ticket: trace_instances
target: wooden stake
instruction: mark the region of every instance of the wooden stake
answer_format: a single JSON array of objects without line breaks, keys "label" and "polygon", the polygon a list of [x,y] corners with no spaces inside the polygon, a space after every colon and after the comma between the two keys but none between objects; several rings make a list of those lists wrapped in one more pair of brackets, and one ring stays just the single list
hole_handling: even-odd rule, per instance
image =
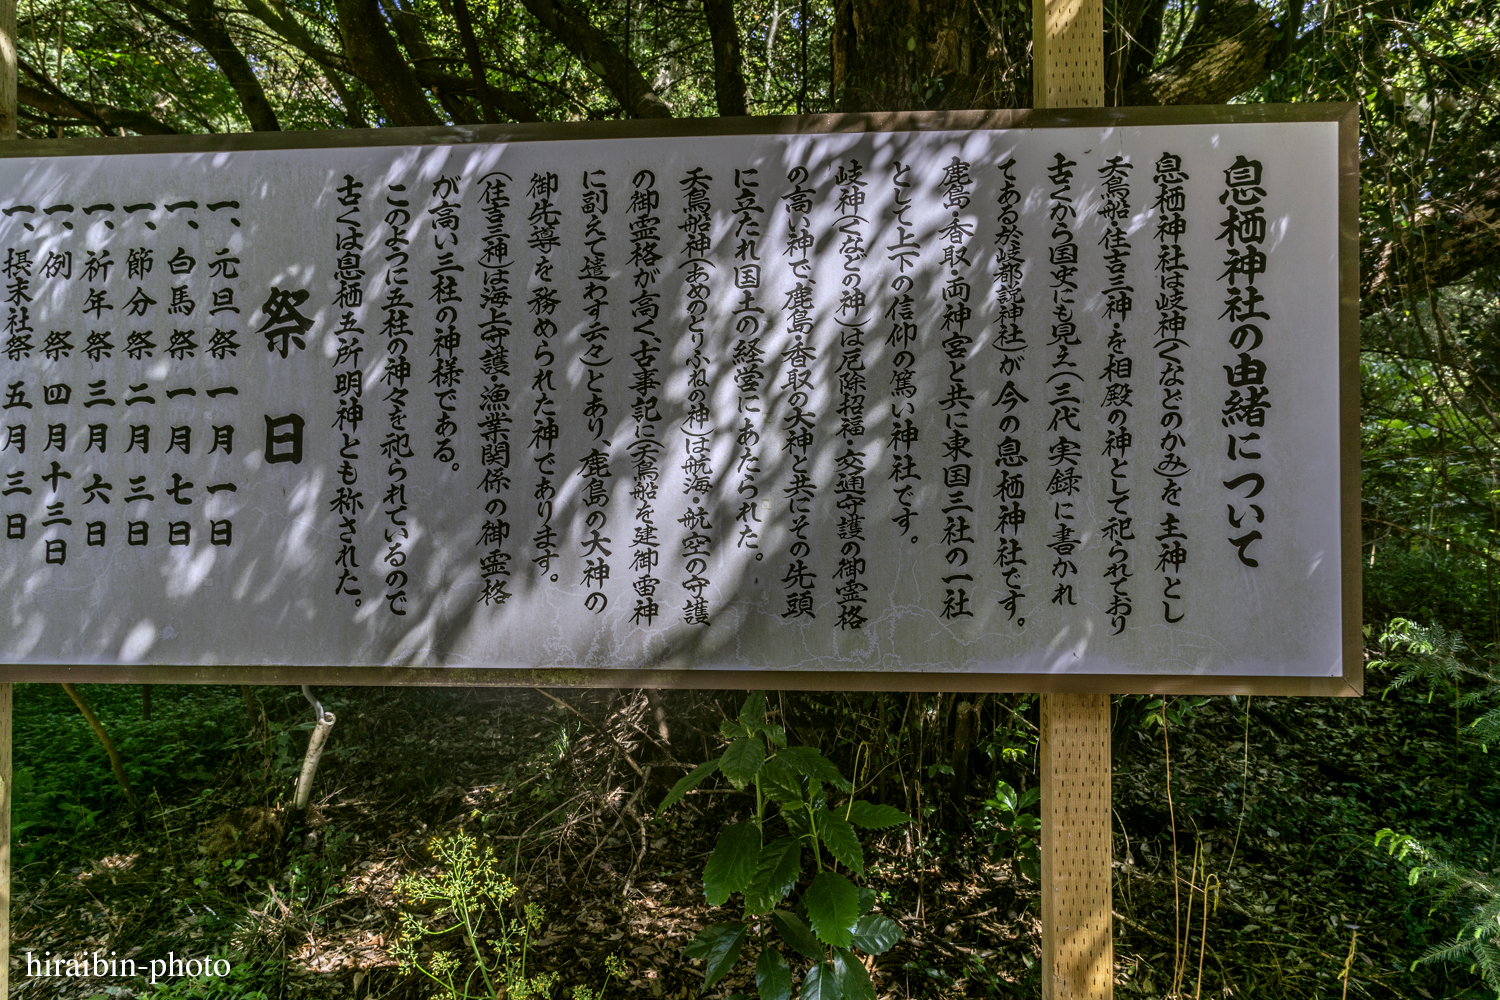
[{"label": "wooden stake", "polygon": [[1036,108],[1102,107],[1104,100],[1103,37],[1103,0],[1037,0],[1033,5],[1033,101]]},{"label": "wooden stake", "polygon": [[[1110,697],[1106,695],[1046,695],[1042,697],[1040,749],[1043,958],[1043,1000],[1111,1000],[1113,993]],[[1036,108],[1100,107],[1104,104],[1103,0],[1037,0],[1033,5],[1033,100]]]},{"label": "wooden stake", "polygon": [[1110,1000],[1113,994],[1110,697],[1106,695],[1045,695],[1042,700],[1040,759],[1042,796],[1041,807],[1041,851],[1044,1000]]},{"label": "wooden stake", "polygon": [[[12,725],[13,684],[0,682],[0,1000],[9,998],[11,842]],[[0,0],[0,140],[14,140],[17,135],[17,99],[16,0]]]}]

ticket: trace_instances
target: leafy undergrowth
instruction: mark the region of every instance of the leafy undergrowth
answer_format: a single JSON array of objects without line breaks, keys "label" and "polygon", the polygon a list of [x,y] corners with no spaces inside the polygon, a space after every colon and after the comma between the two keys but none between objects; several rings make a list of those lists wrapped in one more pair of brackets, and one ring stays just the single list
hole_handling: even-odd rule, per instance
[{"label": "leafy undergrowth", "polygon": [[[1459,900],[1444,904],[1408,884],[1407,866],[1372,846],[1375,834],[1386,826],[1410,832],[1480,869],[1494,866],[1500,802],[1496,763],[1458,729],[1477,714],[1472,708],[1456,717],[1451,697],[1427,701],[1427,691],[1397,691],[1381,699],[1385,677],[1375,676],[1364,699],[1206,699],[1168,732],[1169,757],[1159,727],[1116,727],[1114,801],[1129,846],[1117,841],[1116,909],[1130,919],[1117,922],[1117,956],[1129,974],[1123,991],[1159,997],[1171,986],[1177,916],[1189,917],[1185,884],[1180,905],[1173,906],[1169,812],[1176,812],[1181,873],[1190,876],[1195,850],[1200,858],[1197,885],[1209,884],[1206,937],[1202,894],[1194,899],[1186,955],[1186,993],[1195,994],[1202,961],[1202,995],[1309,998],[1344,995],[1343,972],[1348,966],[1348,997],[1492,997],[1466,968],[1411,964],[1434,943],[1451,939],[1462,920]],[[1166,802],[1165,762],[1171,759],[1173,802]]]},{"label": "leafy undergrowth", "polygon": [[[704,994],[702,971],[680,951],[705,925],[740,918],[738,909],[708,907],[699,878],[721,827],[754,816],[754,797],[710,781],[662,817],[655,807],[685,771],[720,752],[719,719],[738,710],[743,694],[663,693],[653,705],[641,692],[346,689],[321,693],[338,720],[317,780],[314,808],[300,820],[287,810],[312,714],[296,690],[257,688],[249,708],[237,688],[155,688],[153,723],[141,722],[139,688],[83,688],[119,744],[144,808],[133,817],[88,729],[55,685],[17,688],[17,841],[11,980],[16,998],[425,998],[432,993],[390,956],[398,927],[397,878],[435,869],[429,843],[462,830],[493,851],[518,890],[506,905],[541,907],[543,922],[529,944],[530,973],[556,973],[558,998],[604,983],[608,958],[624,959],[625,975],[610,982],[607,995],[681,999],[753,991],[754,932],[741,967]],[[1164,735],[1159,701],[1115,699],[1116,976],[1119,995],[1276,998],[1338,997],[1365,997],[1480,997],[1477,977],[1461,967],[1410,965],[1462,923],[1461,900],[1438,905],[1373,838],[1379,828],[1396,828],[1483,869],[1494,864],[1500,787],[1491,758],[1460,737],[1451,694],[1401,689],[1382,701],[1378,676],[1364,700],[1168,699]],[[957,713],[953,696],[777,695],[771,710],[798,743],[821,747],[868,798],[904,809],[917,822],[867,836],[864,883],[908,936],[868,964],[881,997],[1039,996],[1038,884],[1034,881],[1034,698],[995,695],[980,703],[968,754],[953,754]],[[216,956],[233,963],[231,977],[148,985],[144,981],[28,977],[25,954],[73,957],[93,950],[137,959]],[[968,795],[954,801],[955,766],[967,771]],[[1174,904],[1172,818],[1180,878]]]}]

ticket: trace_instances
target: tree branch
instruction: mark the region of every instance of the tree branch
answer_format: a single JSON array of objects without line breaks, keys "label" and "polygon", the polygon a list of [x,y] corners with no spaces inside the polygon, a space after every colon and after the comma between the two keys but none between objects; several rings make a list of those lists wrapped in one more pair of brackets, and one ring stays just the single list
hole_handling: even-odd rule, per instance
[{"label": "tree branch", "polygon": [[[248,12],[266,25],[269,29],[329,71],[342,72],[363,80],[353,69],[348,57],[319,44],[301,24],[276,14],[264,0],[240,0]],[[492,105],[517,122],[535,122],[541,120],[523,95],[486,84]],[[419,64],[409,71],[422,86],[464,93],[473,92],[474,82],[453,74],[427,69]],[[336,82],[335,89],[342,89]]]},{"label": "tree branch", "polygon": [[341,55],[319,44],[294,16],[277,14],[262,0],[239,0],[244,6],[244,13],[261,22],[263,26],[283,42],[299,50],[314,61],[338,97],[343,107],[346,128],[370,128],[369,122],[364,117],[358,99],[351,91],[344,77],[350,75],[346,61]]},{"label": "tree branch", "polygon": [[263,0],[240,0],[247,13],[259,20],[278,36],[325,67],[354,75],[348,60],[341,54],[318,43],[306,29],[293,16],[281,17]]},{"label": "tree branch", "polygon": [[1221,104],[1266,80],[1279,63],[1272,59],[1281,28],[1273,21],[1269,12],[1251,0],[1207,0],[1179,51],[1158,68],[1126,89],[1122,105]]},{"label": "tree branch", "polygon": [[325,78],[337,95],[342,106],[346,128],[371,128],[370,124],[363,116],[362,103],[339,71],[321,64],[319,68]]},{"label": "tree branch", "polygon": [[176,130],[144,112],[128,110],[107,104],[85,101],[52,93],[21,83],[17,89],[18,103],[54,116],[83,118],[93,124],[126,129],[144,135],[156,135],[177,134]]},{"label": "tree branch", "polygon": [[188,0],[187,15],[191,37],[202,44],[228,80],[239,98],[242,107],[254,131],[280,131],[279,120],[248,60],[231,38],[213,0]]},{"label": "tree branch", "polygon": [[73,685],[64,682],[61,686],[77,706],[100,741],[108,756],[114,774],[134,812],[139,814],[141,809],[139,800],[124,770],[122,760],[115,745],[97,717]]},{"label": "tree branch", "polygon": [[662,99],[654,92],[633,62],[620,52],[613,42],[583,14],[559,0],[522,0],[526,9],[613,93],[631,117],[644,118],[671,118],[671,111]]},{"label": "tree branch", "polygon": [[[485,83],[487,95],[492,105],[516,122],[537,122],[541,120],[527,99],[515,91],[501,89]],[[459,93],[470,93],[475,91],[475,82],[443,71],[425,69],[419,66],[413,69],[413,73],[419,82],[431,87],[447,89]]]},{"label": "tree branch", "polygon": [[490,123],[498,121],[493,104],[489,97],[489,90],[486,73],[477,39],[475,35],[466,0],[453,0],[453,10],[455,19],[472,76],[484,121]]},{"label": "tree branch", "polygon": [[192,37],[192,32],[186,22],[182,20],[174,13],[170,13],[148,0],[131,0],[132,5],[139,7],[147,12],[178,34],[186,38]]},{"label": "tree branch", "polygon": [[1424,206],[1411,225],[1394,227],[1387,239],[1363,239],[1361,275],[1361,311],[1364,316],[1402,300],[1423,298],[1430,292],[1464,279],[1481,265],[1493,263],[1500,240],[1500,170],[1476,175],[1469,186],[1470,197],[1465,204],[1442,208]]},{"label": "tree branch", "polygon": [[1140,20],[1131,39],[1130,50],[1123,55],[1122,77],[1114,92],[1118,94],[1123,90],[1127,90],[1150,73],[1161,44],[1167,0],[1151,0]]},{"label": "tree branch", "polygon": [[1362,517],[1365,523],[1377,524],[1409,534],[1444,544],[1500,565],[1500,559],[1482,551],[1447,538],[1407,527],[1385,520],[1369,517]]},{"label": "tree branch", "polygon": [[[413,11],[402,6],[395,0],[380,0],[379,6],[383,10],[385,19],[406,53],[408,63],[414,66],[434,57],[435,53],[427,37],[420,17]],[[469,101],[447,87],[429,85],[441,105],[452,121],[457,124],[475,124],[479,119]],[[465,85],[462,90],[472,90],[472,85]]]}]

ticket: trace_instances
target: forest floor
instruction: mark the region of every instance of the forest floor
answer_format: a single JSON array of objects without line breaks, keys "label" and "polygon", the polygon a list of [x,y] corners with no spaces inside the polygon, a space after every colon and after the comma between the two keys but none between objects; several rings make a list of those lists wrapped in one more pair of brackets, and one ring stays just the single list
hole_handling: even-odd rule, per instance
[{"label": "forest floor", "polygon": [[[417,1000],[434,994],[390,955],[398,927],[397,876],[433,867],[429,842],[463,829],[497,852],[500,867],[546,915],[530,949],[531,970],[559,973],[558,997],[605,982],[605,958],[619,955],[628,969],[607,994],[681,1000],[756,991],[749,962],[705,992],[701,967],[680,952],[704,924],[739,915],[706,905],[701,872],[721,825],[754,805],[711,781],[661,817],[655,806],[684,771],[719,752],[718,720],[742,695],[677,692],[662,696],[667,740],[642,692],[346,689],[320,692],[337,719],[305,818],[286,810],[313,714],[293,689],[256,688],[250,709],[235,688],[154,688],[152,722],[141,722],[141,689],[97,686],[82,689],[118,742],[142,804],[138,816],[124,803],[97,742],[58,686],[17,686],[15,862],[10,987],[18,1000],[155,997]],[[1450,998],[1482,995],[1467,968],[1411,963],[1457,928],[1465,902],[1442,903],[1407,883],[1407,865],[1374,844],[1382,827],[1410,834],[1477,868],[1491,868],[1500,827],[1500,786],[1493,760],[1461,737],[1451,694],[1401,690],[1381,698],[1385,679],[1375,675],[1364,699],[1168,699],[1166,723],[1145,698],[1115,698],[1114,750],[1116,991],[1123,996]],[[991,696],[961,802],[940,762],[890,772],[877,786],[919,820],[866,841],[867,883],[908,936],[870,965],[880,997],[1039,997],[1039,885],[1025,873],[1023,826],[993,798],[997,779],[1022,789],[1037,782],[1025,733],[1035,700]],[[223,957],[234,966],[228,977],[163,982],[28,974],[28,961],[93,952],[134,959]],[[854,755],[843,717],[867,710],[872,696],[775,696],[793,742],[817,744],[849,774]],[[952,697],[891,695],[895,711],[924,713],[941,739]]]}]

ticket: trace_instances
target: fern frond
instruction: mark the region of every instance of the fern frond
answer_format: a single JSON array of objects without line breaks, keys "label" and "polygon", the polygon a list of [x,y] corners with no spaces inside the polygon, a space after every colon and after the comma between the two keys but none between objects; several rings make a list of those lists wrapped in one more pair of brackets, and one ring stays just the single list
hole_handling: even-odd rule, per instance
[{"label": "fern frond", "polygon": [[1487,986],[1500,992],[1500,949],[1485,941],[1477,941],[1473,949],[1473,955],[1480,969],[1482,978]]},{"label": "fern frond", "polygon": [[1461,934],[1457,940],[1445,945],[1435,945],[1417,959],[1417,964],[1428,964],[1443,962],[1475,961],[1476,957],[1473,953],[1475,942],[1471,939],[1466,940]]}]

